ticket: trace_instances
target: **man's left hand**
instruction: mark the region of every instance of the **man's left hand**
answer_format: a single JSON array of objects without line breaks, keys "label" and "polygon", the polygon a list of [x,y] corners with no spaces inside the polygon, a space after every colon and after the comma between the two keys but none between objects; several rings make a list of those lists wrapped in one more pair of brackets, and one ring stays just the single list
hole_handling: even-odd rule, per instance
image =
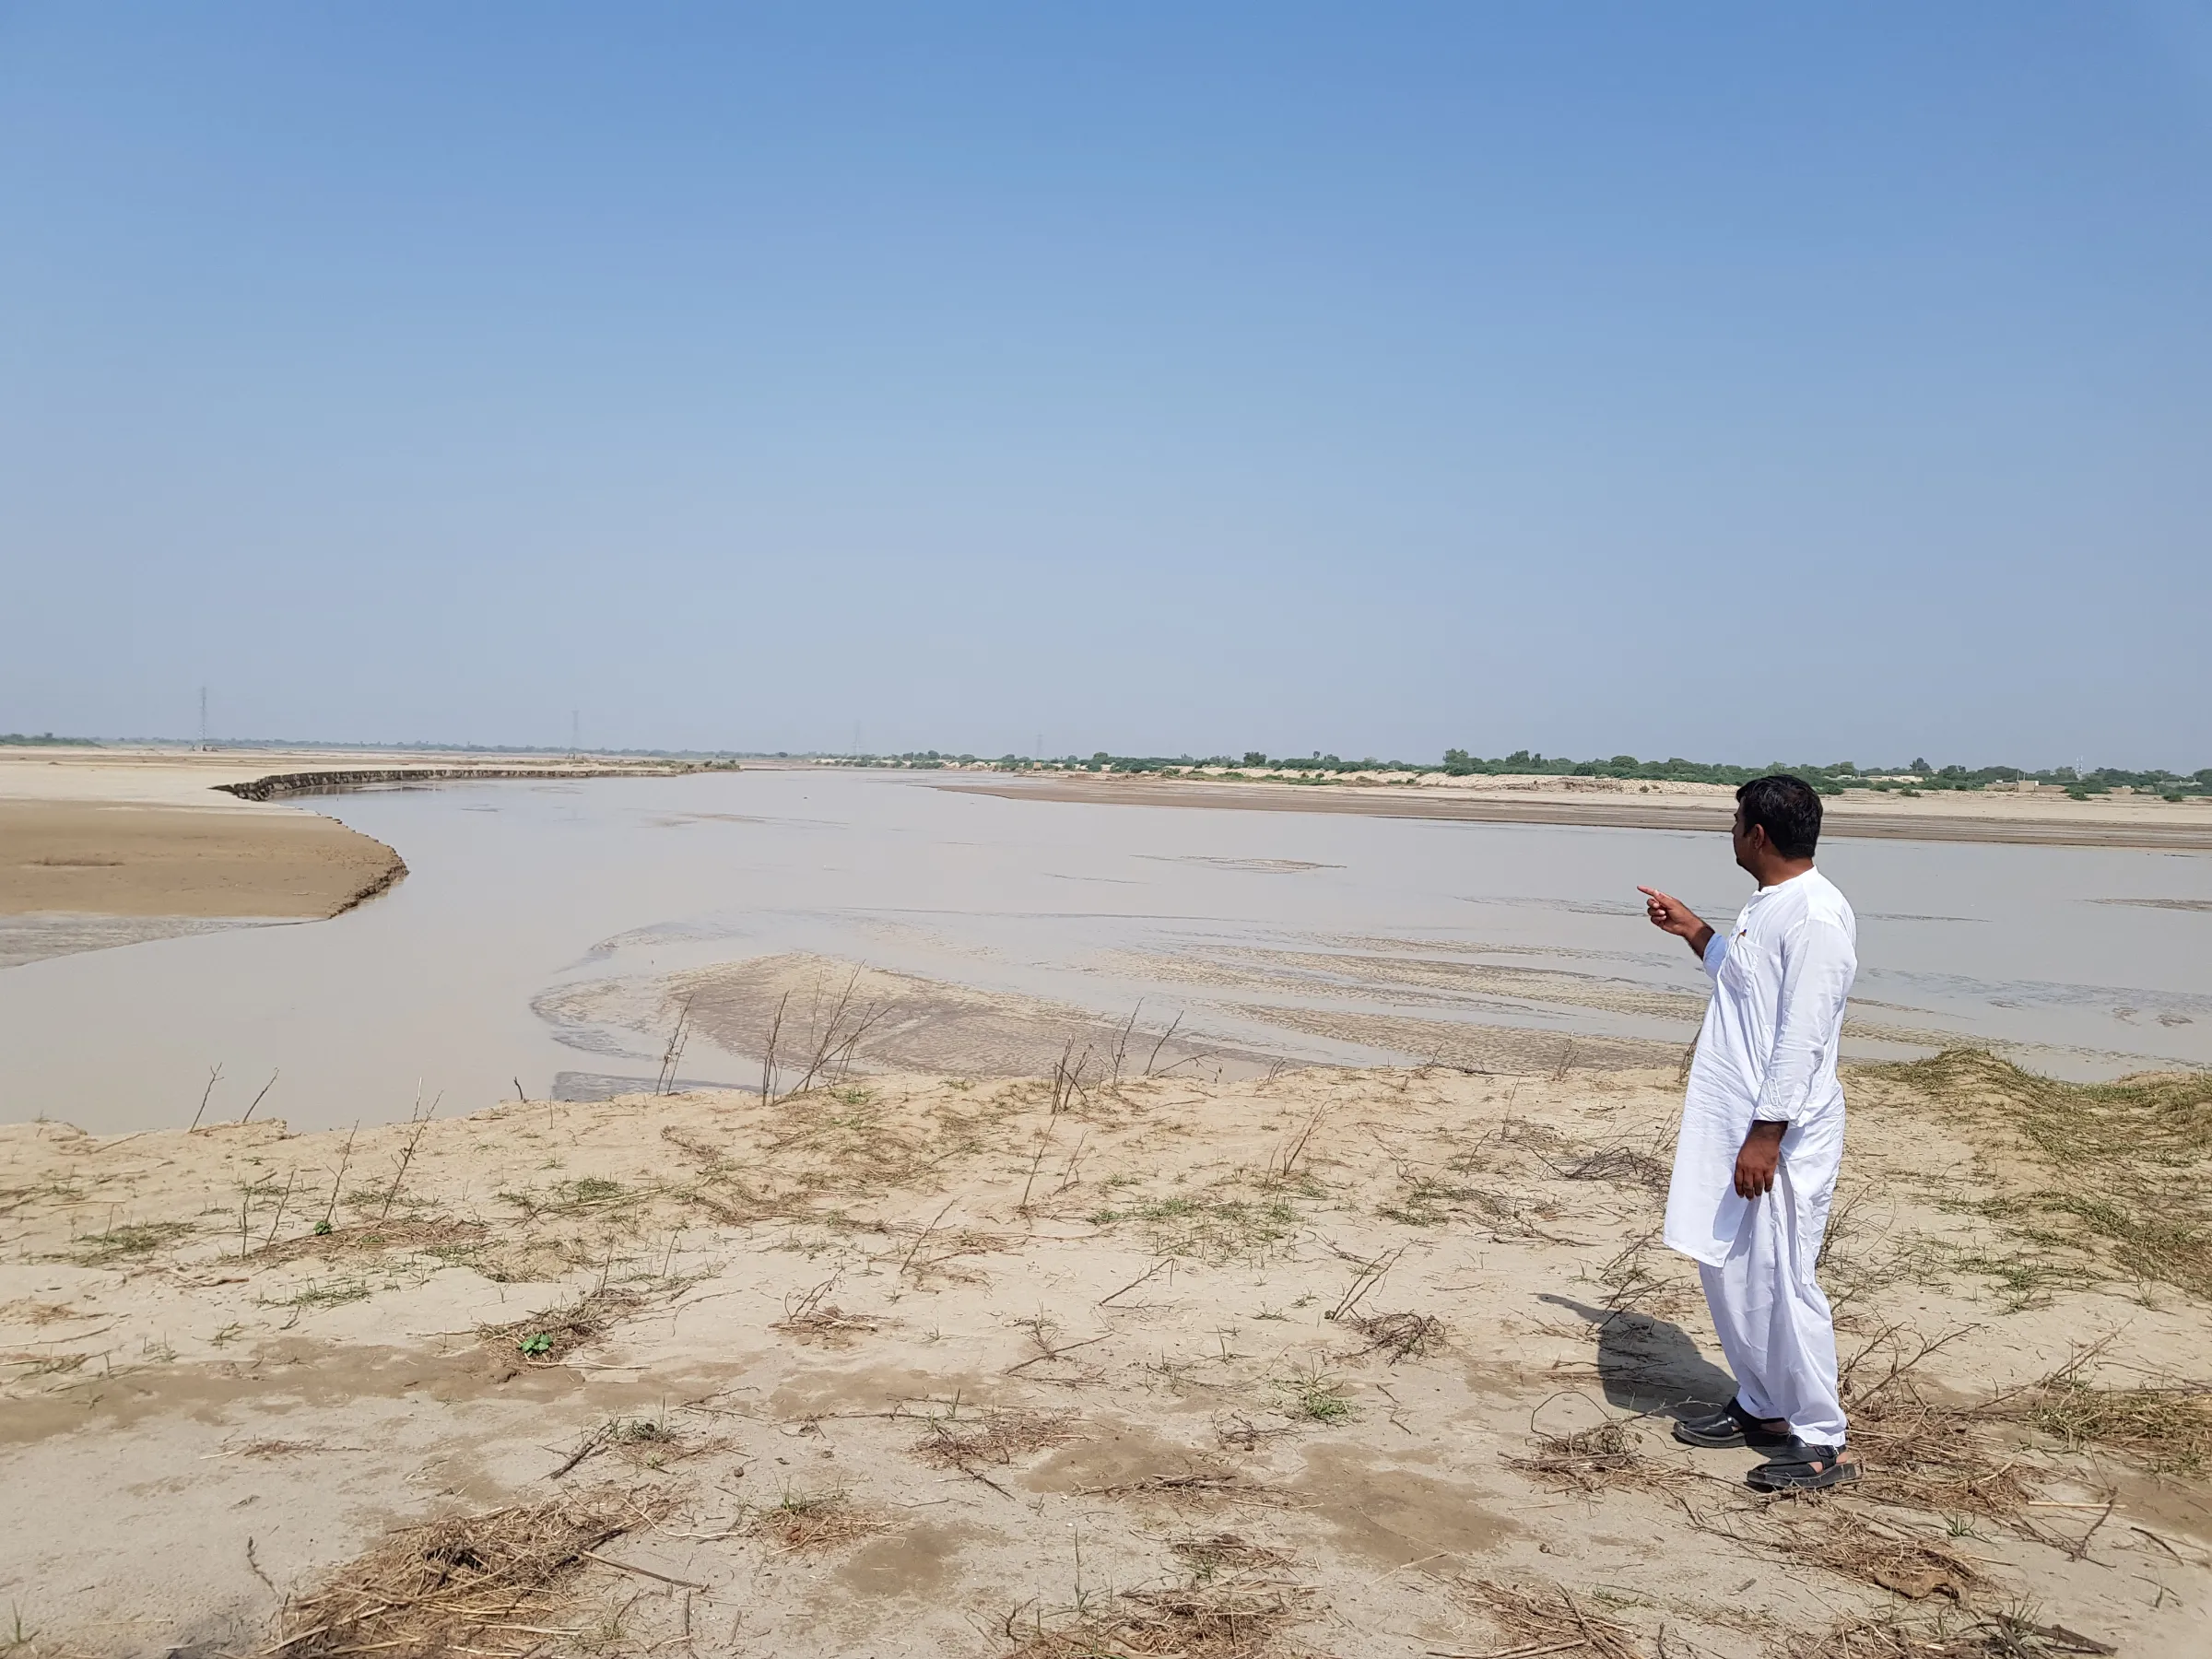
[{"label": "man's left hand", "polygon": [[1771,1191],[1779,1162],[1782,1139],[1789,1125],[1785,1122],[1755,1122],[1740,1149],[1735,1169],[1734,1182],[1735,1194],[1747,1199],[1755,1199]]}]

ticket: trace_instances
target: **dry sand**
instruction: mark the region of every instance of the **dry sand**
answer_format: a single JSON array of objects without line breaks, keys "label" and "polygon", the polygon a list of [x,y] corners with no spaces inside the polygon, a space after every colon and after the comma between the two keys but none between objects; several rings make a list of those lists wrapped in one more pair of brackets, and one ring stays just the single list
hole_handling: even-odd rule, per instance
[{"label": "dry sand", "polygon": [[1688,1453],[1665,1435],[1666,1407],[1725,1394],[1692,1275],[1653,1241],[1678,1090],[1672,1071],[1485,1077],[1451,1071],[1302,1072],[1232,1084],[848,1078],[768,1103],[753,1093],[511,1104],[465,1120],[302,1136],[274,1122],[100,1141],[53,1123],[1,1128],[0,1605],[13,1608],[10,1654],[477,1653],[1620,1655],[2202,1653],[2212,1610],[2212,1425],[2202,1387],[2212,1323],[2202,1078],[2119,1093],[2065,1090],[1971,1059],[1854,1077],[1851,1155],[1824,1277],[1840,1306],[1865,1482],[1843,1497],[1763,1503],[1740,1485],[1747,1453]]},{"label": "dry sand", "polygon": [[[1557,777],[1430,777],[1419,784],[1351,781],[1327,783],[1244,782],[1107,774],[1063,773],[981,779],[957,773],[939,787],[1020,798],[1135,805],[1337,813],[1506,823],[1538,823],[1705,831],[1726,830],[1733,813],[1733,790],[1718,785]],[[1830,837],[2172,850],[2212,850],[2212,797],[2173,804],[2149,794],[2077,801],[2063,795],[2021,795],[1990,792],[1936,792],[1915,797],[1853,790],[1825,801],[1824,832]]]}]

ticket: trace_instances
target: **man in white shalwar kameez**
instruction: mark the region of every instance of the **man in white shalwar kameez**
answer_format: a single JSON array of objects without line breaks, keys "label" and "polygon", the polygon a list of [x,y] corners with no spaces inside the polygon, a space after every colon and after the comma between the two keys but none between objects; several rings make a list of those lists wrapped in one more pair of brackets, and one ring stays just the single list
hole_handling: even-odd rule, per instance
[{"label": "man in white shalwar kameez", "polygon": [[1856,1477],[1848,1461],[1831,1308],[1814,1277],[1844,1143],[1844,1098],[1835,1067],[1844,1007],[1855,973],[1855,916],[1841,892],[1812,865],[1822,815],[1818,793],[1795,777],[1769,776],[1742,786],[1733,832],[1736,861],[1759,885],[1727,933],[1717,932],[1673,897],[1644,888],[1650,921],[1690,945],[1714,985],[1690,1069],[1665,1226],[1665,1243],[1697,1261],[1716,1333],[1736,1381],[1736,1396],[1724,1406],[1677,1421],[1676,1438],[1696,1446],[1767,1448],[1771,1458],[1748,1477],[1761,1490],[1830,1487]]}]

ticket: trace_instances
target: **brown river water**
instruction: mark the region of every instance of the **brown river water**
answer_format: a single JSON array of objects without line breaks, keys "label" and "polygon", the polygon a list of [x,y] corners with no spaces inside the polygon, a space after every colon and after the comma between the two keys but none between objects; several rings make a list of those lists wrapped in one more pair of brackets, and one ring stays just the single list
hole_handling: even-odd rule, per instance
[{"label": "brown river water", "polygon": [[[336,920],[196,933],[0,969],[0,1122],[49,1116],[106,1134],[160,1127],[237,1117],[267,1084],[259,1112],[306,1128],[475,1110],[502,1098],[586,1098],[659,1084],[759,1087],[771,1031],[783,1088],[822,1050],[830,1065],[989,1075],[1081,1067],[1086,1079],[1148,1067],[1245,1073],[1278,1065],[1433,1062],[1497,1071],[1676,1063],[1695,1030],[1704,982],[1688,952],[1645,924],[1636,885],[1665,887],[1718,923],[1749,890],[1722,835],[1007,799],[937,787],[934,774],[750,770],[668,779],[449,784],[347,794],[312,805],[401,850],[412,874],[390,894]],[[1992,1045],[2035,1068],[2079,1077],[2212,1062],[2212,854],[1838,840],[1820,858],[1858,910],[1862,964],[1846,1051],[1863,1057],[1909,1057],[1959,1041]]]}]

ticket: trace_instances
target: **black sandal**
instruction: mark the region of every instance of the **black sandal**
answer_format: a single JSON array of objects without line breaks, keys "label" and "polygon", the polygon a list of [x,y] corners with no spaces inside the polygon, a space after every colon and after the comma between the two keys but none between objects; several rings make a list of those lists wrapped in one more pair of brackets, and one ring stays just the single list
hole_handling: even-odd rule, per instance
[{"label": "black sandal", "polygon": [[1703,1415],[1677,1419],[1673,1426],[1673,1437],[1682,1443],[1703,1449],[1724,1449],[1740,1447],[1784,1447],[1793,1443],[1786,1430],[1776,1430],[1745,1411],[1734,1397],[1726,1405]]},{"label": "black sandal", "polygon": [[1823,1489],[1854,1482],[1861,1477],[1857,1464],[1841,1461],[1845,1447],[1801,1441],[1792,1436],[1785,1450],[1747,1473],[1747,1481],[1754,1489],[1773,1493]]}]

